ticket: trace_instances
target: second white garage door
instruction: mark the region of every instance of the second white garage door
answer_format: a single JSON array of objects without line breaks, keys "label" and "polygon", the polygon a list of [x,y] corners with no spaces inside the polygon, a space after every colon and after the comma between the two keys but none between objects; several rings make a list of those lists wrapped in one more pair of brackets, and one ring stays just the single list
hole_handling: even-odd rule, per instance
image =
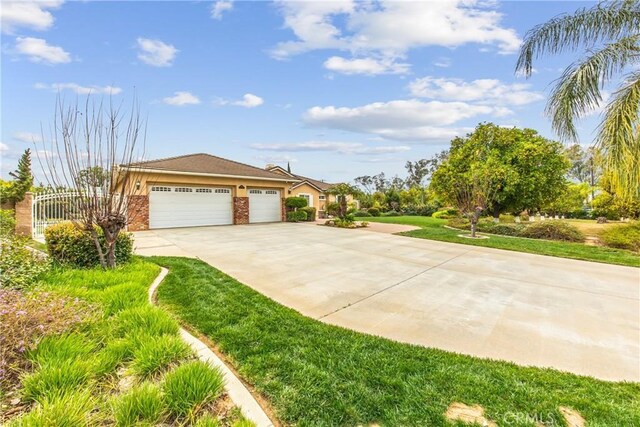
[{"label": "second white garage door", "polygon": [[233,224],[233,216],[231,190],[227,188],[209,188],[166,186],[152,186],[149,198],[149,227],[153,229],[158,228],[166,228]]},{"label": "second white garage door", "polygon": [[272,222],[278,222],[282,220],[281,215],[281,199],[280,192],[276,190],[250,189],[249,192],[249,223]]}]

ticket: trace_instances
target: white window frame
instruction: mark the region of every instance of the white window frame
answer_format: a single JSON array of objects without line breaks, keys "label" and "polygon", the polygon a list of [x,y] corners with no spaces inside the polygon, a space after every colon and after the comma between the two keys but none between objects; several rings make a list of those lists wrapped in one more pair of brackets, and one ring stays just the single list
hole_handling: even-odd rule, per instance
[{"label": "white window frame", "polygon": [[309,193],[298,193],[297,196],[300,197],[304,197],[308,198],[308,205],[309,207],[313,207],[314,206],[313,201],[313,195]]}]

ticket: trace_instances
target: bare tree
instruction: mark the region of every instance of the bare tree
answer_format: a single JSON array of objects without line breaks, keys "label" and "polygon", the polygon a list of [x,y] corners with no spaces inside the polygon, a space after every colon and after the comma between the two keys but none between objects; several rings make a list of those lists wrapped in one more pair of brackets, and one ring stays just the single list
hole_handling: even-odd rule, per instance
[{"label": "bare tree", "polygon": [[[76,193],[74,207],[68,207],[66,212],[76,227],[90,234],[95,244],[101,266],[106,269],[116,267],[115,251],[118,234],[133,220],[132,215],[136,215],[135,198],[129,197],[137,191],[138,178],[135,172],[118,166],[141,160],[144,156],[144,144],[146,137],[146,124],[140,117],[139,109],[135,97],[129,114],[122,113],[122,104],[114,106],[111,97],[107,106],[101,99],[98,103],[88,95],[82,110],[78,100],[67,106],[59,95],[56,104],[54,120],[50,130],[50,139],[45,138],[43,130],[43,150],[37,151],[39,161],[49,186],[55,188],[65,187]],[[87,179],[87,171],[102,171],[101,179]],[[105,248],[101,244],[98,228],[104,236]]]},{"label": "bare tree", "polygon": [[482,214],[489,206],[493,198],[495,190],[495,186],[488,176],[477,171],[474,171],[457,180],[450,193],[450,197],[451,201],[470,222],[471,226],[471,237],[475,238],[478,221]]}]

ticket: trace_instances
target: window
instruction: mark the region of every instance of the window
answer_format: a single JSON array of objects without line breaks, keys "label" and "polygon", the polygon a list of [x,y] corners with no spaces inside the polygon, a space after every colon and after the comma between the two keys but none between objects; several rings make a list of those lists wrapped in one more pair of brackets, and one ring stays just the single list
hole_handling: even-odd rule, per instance
[{"label": "window", "polygon": [[230,192],[230,190],[228,189],[215,189],[215,193],[220,194],[229,194]]},{"label": "window", "polygon": [[171,192],[171,188],[169,187],[154,186],[153,188],[152,186],[152,191],[157,192]]},{"label": "window", "polygon": [[262,190],[251,189],[250,191],[249,189],[249,194],[262,194]]},{"label": "window", "polygon": [[312,207],[313,207],[313,196],[310,194],[302,193],[300,193],[296,196],[303,198],[305,198],[307,201],[307,206]]},{"label": "window", "polygon": [[326,196],[324,195],[319,195],[319,200],[324,201],[322,200],[326,200]]},{"label": "window", "polygon": [[199,188],[195,190],[197,194],[198,193],[212,193],[212,189],[206,188]]},{"label": "window", "polygon": [[278,193],[278,191],[272,190],[268,190],[264,192],[266,193],[265,194],[277,195]]},{"label": "window", "polygon": [[182,187],[177,187],[179,188],[175,188],[175,192],[182,192],[184,193],[193,192],[193,190],[192,188]]}]

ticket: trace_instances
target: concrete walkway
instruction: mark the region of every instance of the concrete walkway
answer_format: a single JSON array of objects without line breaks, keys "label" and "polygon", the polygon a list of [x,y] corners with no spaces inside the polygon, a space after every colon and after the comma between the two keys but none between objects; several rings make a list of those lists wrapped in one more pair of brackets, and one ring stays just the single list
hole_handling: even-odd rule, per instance
[{"label": "concrete walkway", "polygon": [[640,269],[542,256],[376,233],[300,224],[278,224],[171,229],[136,233],[137,252],[143,255],[170,255],[198,257],[273,299],[306,315],[333,324],[401,341],[484,357],[507,360],[520,364],[554,368],[609,380],[640,381]]}]

